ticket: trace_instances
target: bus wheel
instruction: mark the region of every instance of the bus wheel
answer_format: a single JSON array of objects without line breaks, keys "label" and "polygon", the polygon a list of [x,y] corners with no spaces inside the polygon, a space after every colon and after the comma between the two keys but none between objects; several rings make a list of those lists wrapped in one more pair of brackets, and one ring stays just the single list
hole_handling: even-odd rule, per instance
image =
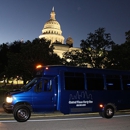
[{"label": "bus wheel", "polygon": [[112,106],[108,105],[109,106],[106,106],[103,113],[102,112],[102,116],[108,119],[112,118],[114,115],[114,108]]},{"label": "bus wheel", "polygon": [[25,122],[29,119],[31,115],[31,111],[30,110],[27,106],[19,105],[15,107],[13,113],[15,120],[17,120],[19,122]]}]

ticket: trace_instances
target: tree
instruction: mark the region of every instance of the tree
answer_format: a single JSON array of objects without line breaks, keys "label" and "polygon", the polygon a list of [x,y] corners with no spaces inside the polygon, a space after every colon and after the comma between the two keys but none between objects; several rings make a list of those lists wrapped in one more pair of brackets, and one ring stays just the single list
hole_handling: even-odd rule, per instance
[{"label": "tree", "polygon": [[8,60],[7,56],[8,48],[8,43],[4,43],[0,45],[0,78],[3,78],[3,75],[5,75],[5,69],[8,64],[7,65]]},{"label": "tree", "polygon": [[91,66],[89,67],[96,68],[106,68],[108,61],[107,54],[108,56],[108,51],[111,50],[112,47],[115,43],[111,40],[111,36],[110,33],[105,33],[105,29],[104,28],[100,28],[96,30],[95,29],[95,33],[90,33],[88,34],[88,38],[86,40],[82,40],[80,46],[82,51],[83,63],[87,63]]},{"label": "tree", "polygon": [[126,41],[126,42],[130,42],[130,30],[126,32],[125,31]]},{"label": "tree", "polygon": [[83,57],[82,59],[82,56],[80,50],[71,50],[73,51],[68,51],[63,54],[63,63],[64,65],[73,66],[77,66],[81,65]]},{"label": "tree", "polygon": [[21,44],[21,48],[19,53],[15,53],[11,52],[8,53],[8,63],[7,72],[10,77],[12,75],[16,77],[17,75],[23,77],[23,79],[26,83],[26,81],[31,79],[33,75],[33,73],[37,64],[41,64],[45,66],[45,65],[62,64],[62,60],[55,54],[53,53],[53,49],[54,48],[50,47],[50,42],[47,42],[43,39],[34,39],[32,42],[28,41],[24,43]]},{"label": "tree", "polygon": [[129,31],[125,33],[126,35],[126,39],[125,43],[118,45],[118,44],[113,46],[112,50],[110,51],[108,56],[109,58],[109,62],[110,60],[108,68],[112,69],[125,70],[130,70],[130,31]]}]

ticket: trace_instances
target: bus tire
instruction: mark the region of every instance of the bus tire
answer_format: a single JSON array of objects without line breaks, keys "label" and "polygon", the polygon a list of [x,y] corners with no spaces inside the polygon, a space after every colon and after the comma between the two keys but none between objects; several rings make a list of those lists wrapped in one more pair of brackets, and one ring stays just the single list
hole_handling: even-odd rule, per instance
[{"label": "bus tire", "polygon": [[103,113],[102,112],[102,117],[109,119],[113,117],[114,115],[114,108],[110,105],[109,105],[105,107]]},{"label": "bus tire", "polygon": [[17,105],[14,109],[13,111],[14,119],[19,122],[27,122],[25,121],[29,120],[30,116],[31,116],[31,112],[29,108],[27,106],[23,105]]}]

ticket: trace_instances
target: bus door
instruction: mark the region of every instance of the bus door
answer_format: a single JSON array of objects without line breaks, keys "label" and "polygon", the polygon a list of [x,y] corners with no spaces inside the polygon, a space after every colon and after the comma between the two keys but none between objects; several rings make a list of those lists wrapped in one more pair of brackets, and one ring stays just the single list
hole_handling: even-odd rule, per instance
[{"label": "bus door", "polygon": [[56,101],[57,92],[54,90],[57,88],[56,85],[56,81],[54,77],[52,78],[43,77],[43,79],[42,77],[34,88],[34,91],[32,95],[33,108],[34,112],[41,112],[54,111],[56,108],[56,103],[57,99]]}]

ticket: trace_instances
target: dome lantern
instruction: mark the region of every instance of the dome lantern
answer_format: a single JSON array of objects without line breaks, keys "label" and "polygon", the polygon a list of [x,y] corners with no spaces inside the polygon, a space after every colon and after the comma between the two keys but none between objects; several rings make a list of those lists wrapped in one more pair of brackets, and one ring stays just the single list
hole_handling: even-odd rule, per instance
[{"label": "dome lantern", "polygon": [[55,19],[55,15],[56,15],[54,11],[54,7],[53,6],[52,11],[50,15],[50,19],[55,20],[57,19]]}]

